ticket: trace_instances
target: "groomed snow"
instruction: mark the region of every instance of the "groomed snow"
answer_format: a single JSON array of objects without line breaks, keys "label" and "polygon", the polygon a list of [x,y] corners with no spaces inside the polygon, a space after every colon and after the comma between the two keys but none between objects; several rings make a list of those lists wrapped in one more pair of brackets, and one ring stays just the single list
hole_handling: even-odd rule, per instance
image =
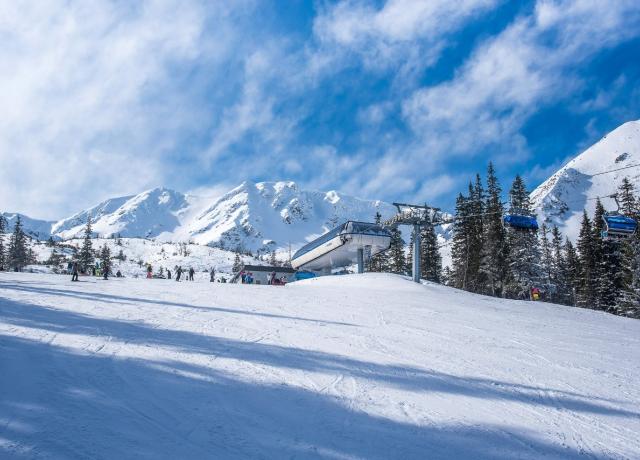
[{"label": "groomed snow", "polygon": [[103,281],[85,278],[74,284],[64,275],[0,273],[0,458],[402,458],[640,458],[640,321],[567,307],[488,298],[433,285],[416,285],[395,275],[371,274],[316,279],[279,287],[137,279]]}]

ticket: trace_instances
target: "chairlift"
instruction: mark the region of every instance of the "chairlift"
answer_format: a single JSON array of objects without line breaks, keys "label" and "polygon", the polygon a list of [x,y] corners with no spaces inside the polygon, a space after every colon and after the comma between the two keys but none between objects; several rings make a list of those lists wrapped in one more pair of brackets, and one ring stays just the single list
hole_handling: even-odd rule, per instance
[{"label": "chairlift", "polygon": [[602,237],[607,240],[611,241],[622,240],[630,238],[636,233],[638,224],[636,220],[628,216],[621,214],[619,210],[620,208],[617,195],[611,195],[610,198],[612,198],[616,201],[617,211],[606,213],[603,215],[603,219],[605,228],[602,232]]},{"label": "chairlift", "polygon": [[536,217],[528,215],[514,214],[505,214],[503,217],[503,225],[517,230],[538,230],[539,226]]}]

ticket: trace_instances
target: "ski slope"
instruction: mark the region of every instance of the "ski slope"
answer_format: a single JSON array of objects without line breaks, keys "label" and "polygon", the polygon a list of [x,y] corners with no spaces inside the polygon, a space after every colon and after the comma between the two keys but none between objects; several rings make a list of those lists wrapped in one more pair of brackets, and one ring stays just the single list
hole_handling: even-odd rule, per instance
[{"label": "ski slope", "polygon": [[434,285],[417,285],[395,275],[373,274],[320,278],[278,287],[135,279],[99,280],[84,278],[78,284],[61,275],[0,273],[0,458],[322,458],[341,459],[426,458],[523,459],[558,458],[640,458],[640,321],[580,309],[489,298]]}]

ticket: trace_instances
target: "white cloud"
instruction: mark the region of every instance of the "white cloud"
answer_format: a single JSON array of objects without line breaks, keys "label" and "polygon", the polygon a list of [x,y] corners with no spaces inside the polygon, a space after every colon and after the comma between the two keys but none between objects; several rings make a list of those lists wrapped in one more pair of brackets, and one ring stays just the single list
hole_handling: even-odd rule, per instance
[{"label": "white cloud", "polygon": [[478,47],[452,80],[416,91],[404,104],[404,115],[416,133],[437,133],[444,141],[432,151],[434,155],[473,154],[492,144],[505,150],[518,151],[526,155],[519,129],[531,115],[545,105],[568,96],[581,88],[581,81],[574,70],[595,53],[637,34],[637,30],[625,26],[630,17],[638,14],[637,3],[628,1],[608,2],[586,1],[573,1],[561,2],[539,1],[532,16],[521,17],[501,33]]},{"label": "white cloud", "polygon": [[[495,6],[499,0],[465,0],[454,2],[443,0],[424,1],[420,0],[389,0],[380,8],[373,7],[370,2],[344,0],[331,7],[316,19],[314,26],[315,32],[321,42],[346,48],[359,54],[372,65],[378,65],[404,58],[407,52],[420,40],[425,40],[432,45],[442,39],[447,34],[455,30],[472,17]],[[425,59],[424,52],[420,58]]]},{"label": "white cloud", "polygon": [[164,163],[165,155],[176,145],[176,134],[198,120],[182,109],[189,95],[175,90],[172,79],[179,66],[205,58],[215,61],[215,55],[224,51],[213,42],[203,40],[204,21],[228,15],[226,7],[209,5],[206,13],[199,3],[168,0],[137,3],[97,1],[70,3],[62,1],[42,2],[2,2],[0,9],[0,66],[5,70],[0,75],[0,155],[3,166],[0,172],[0,208],[31,213],[36,216],[52,218],[113,194],[132,192],[163,182],[167,173]]}]

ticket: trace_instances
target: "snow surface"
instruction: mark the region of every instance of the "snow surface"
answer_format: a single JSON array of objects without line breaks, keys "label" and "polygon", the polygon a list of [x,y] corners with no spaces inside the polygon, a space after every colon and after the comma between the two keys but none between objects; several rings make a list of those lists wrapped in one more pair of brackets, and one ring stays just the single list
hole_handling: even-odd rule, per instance
[{"label": "snow surface", "polygon": [[[640,120],[623,124],[571,161],[543,183],[530,195],[539,217],[548,224],[557,225],[562,232],[574,241],[578,238],[584,208],[592,216],[594,212],[596,201],[591,198],[609,196],[616,192],[623,179],[627,176],[637,188],[640,183],[640,168],[631,168],[600,175],[592,176],[601,172],[613,170],[627,166],[640,164]],[[602,201],[605,208],[612,211],[616,209],[615,201],[605,197]]]},{"label": "snow surface", "polygon": [[574,458],[640,458],[640,321],[582,309],[485,297],[430,284],[416,285],[396,275],[374,274],[328,277],[277,287],[134,279],[104,281],[84,278],[72,284],[67,276],[0,272],[0,457],[7,458],[443,458],[505,459]]},{"label": "snow surface", "polygon": [[[151,264],[154,273],[158,273],[161,267],[165,274],[167,269],[174,271],[174,267],[179,265],[188,270],[191,266],[196,272],[195,277],[209,280],[209,271],[214,268],[219,277],[224,276],[228,281],[233,273],[232,269],[235,258],[235,253],[217,248],[193,244],[166,243],[158,241],[135,238],[120,238],[121,246],[113,239],[96,238],[91,240],[93,249],[98,252],[105,244],[109,247],[112,257],[117,257],[121,250],[126,260],[112,259],[112,273],[119,271],[126,277],[146,277],[146,264]],[[66,259],[59,268],[64,269],[73,256],[72,246],[79,250],[83,243],[83,239],[72,239],[60,244],[55,248],[58,254],[64,255]],[[32,241],[30,246],[33,250],[38,261],[47,261],[51,255],[53,249],[43,242]],[[240,255],[241,263],[256,265],[263,265],[267,263],[248,255]],[[50,267],[38,265],[25,267],[25,271],[52,271]]]}]

